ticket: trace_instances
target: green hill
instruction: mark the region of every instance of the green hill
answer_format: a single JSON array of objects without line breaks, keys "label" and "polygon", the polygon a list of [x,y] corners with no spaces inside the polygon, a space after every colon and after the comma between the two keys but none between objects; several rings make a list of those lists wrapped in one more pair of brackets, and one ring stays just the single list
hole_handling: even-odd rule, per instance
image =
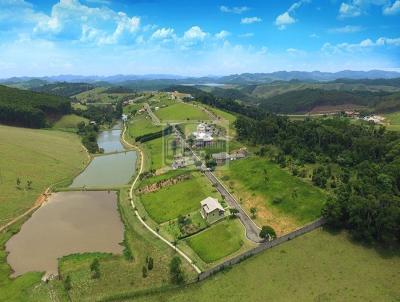
[{"label": "green hill", "polygon": [[60,96],[69,97],[80,93],[86,91],[93,89],[94,87],[93,85],[85,83],[75,83],[60,82],[56,83],[48,84],[37,87],[32,88],[31,90],[37,92],[46,93]]},{"label": "green hill", "polygon": [[70,112],[71,108],[69,99],[62,97],[13,88],[0,85],[0,123],[35,128],[40,128],[45,127],[48,123],[49,117],[56,117]]}]

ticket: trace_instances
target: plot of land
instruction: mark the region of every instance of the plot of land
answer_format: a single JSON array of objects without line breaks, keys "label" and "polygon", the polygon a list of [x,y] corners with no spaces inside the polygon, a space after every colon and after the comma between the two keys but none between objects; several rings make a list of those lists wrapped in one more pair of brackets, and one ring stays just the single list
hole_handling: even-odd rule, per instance
[{"label": "plot of land", "polygon": [[240,199],[243,206],[249,213],[250,207],[256,207],[258,211],[255,221],[260,225],[272,225],[280,235],[318,218],[321,214],[321,210],[327,197],[325,193],[311,184],[297,177],[290,175],[288,171],[283,170],[275,164],[269,162],[268,160],[256,157],[231,162],[228,169],[221,169],[218,173],[229,187],[233,190],[234,194]]},{"label": "plot of land", "polygon": [[136,137],[147,134],[157,132],[162,130],[162,126],[159,126],[153,125],[151,119],[145,115],[142,115],[135,117],[129,125],[129,135],[132,137]]},{"label": "plot of land", "polygon": [[[72,177],[85,167],[88,159],[80,143],[78,136],[73,134],[58,131],[40,130],[0,126],[0,225],[5,224],[14,217],[22,213],[32,206],[38,196],[50,185],[64,179]],[[32,181],[31,189],[27,188],[27,181]],[[20,180],[20,186],[16,185],[18,177]]]},{"label": "plot of land", "polygon": [[184,103],[176,103],[167,107],[161,108],[154,113],[159,117],[160,120],[165,121],[171,120],[172,121],[177,121],[196,120],[194,121],[203,120],[208,120],[209,116],[201,108],[192,106]]},{"label": "plot of land", "polygon": [[244,229],[238,220],[226,220],[216,224],[210,228],[198,234],[191,236],[187,241],[188,245],[197,253],[202,260],[208,263],[216,261],[231,254],[236,251],[239,250],[244,243]]},{"label": "plot of land", "polygon": [[195,172],[192,178],[178,183],[174,185],[163,188],[155,192],[144,194],[141,196],[141,200],[151,218],[158,223],[161,223],[176,218],[180,215],[184,215],[200,208],[200,201],[209,196],[219,197],[216,191],[207,180],[205,177],[200,174]]},{"label": "plot of land", "polygon": [[65,115],[53,125],[54,128],[61,129],[72,129],[77,128],[77,125],[81,122],[83,122],[87,124],[89,121],[89,120],[85,118],[74,114],[69,114],[71,115]]},{"label": "plot of land", "polygon": [[389,130],[396,131],[400,131],[400,112],[392,112],[394,113],[386,114],[384,115],[388,124],[387,127]]},{"label": "plot of land", "polygon": [[266,301],[266,297],[273,297],[272,301],[396,301],[400,296],[399,276],[400,268],[400,253],[390,255],[388,252],[381,254],[371,249],[352,243],[347,237],[346,233],[334,235],[321,230],[317,230],[266,251],[239,264],[227,271],[219,274],[199,284],[189,286],[183,290],[137,299],[133,301],[189,301],[193,302],[208,301],[218,302],[229,301],[237,302],[250,301]]}]

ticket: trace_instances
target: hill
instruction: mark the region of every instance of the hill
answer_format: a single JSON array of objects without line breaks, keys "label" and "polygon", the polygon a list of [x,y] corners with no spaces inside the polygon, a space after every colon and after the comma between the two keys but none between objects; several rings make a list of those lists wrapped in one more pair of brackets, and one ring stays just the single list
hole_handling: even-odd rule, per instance
[{"label": "hill", "polygon": [[62,97],[13,88],[0,85],[0,123],[36,128],[45,127],[49,120],[49,117],[56,117],[70,112],[71,108],[69,99]]},{"label": "hill", "polygon": [[30,90],[37,92],[45,93],[50,94],[66,97],[69,97],[80,93],[86,91],[93,89],[95,86],[90,84],[84,83],[75,83],[61,82],[57,82],[59,83],[54,83],[42,85],[43,86],[34,87]]}]

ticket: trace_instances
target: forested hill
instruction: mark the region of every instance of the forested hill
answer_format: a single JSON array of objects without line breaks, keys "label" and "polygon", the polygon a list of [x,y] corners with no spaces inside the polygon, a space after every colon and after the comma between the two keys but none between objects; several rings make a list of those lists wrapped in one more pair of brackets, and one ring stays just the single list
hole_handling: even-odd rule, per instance
[{"label": "forested hill", "polygon": [[45,127],[48,122],[48,118],[50,115],[55,116],[69,113],[71,109],[70,101],[68,98],[18,89],[0,85],[0,123],[6,124],[17,125],[27,127],[38,128]]},{"label": "forested hill", "polygon": [[86,91],[90,90],[94,88],[94,85],[85,83],[72,83],[62,82],[58,82],[56,83],[47,84],[37,87],[35,87],[31,89],[32,91],[46,93],[60,96],[69,97],[80,93]]}]

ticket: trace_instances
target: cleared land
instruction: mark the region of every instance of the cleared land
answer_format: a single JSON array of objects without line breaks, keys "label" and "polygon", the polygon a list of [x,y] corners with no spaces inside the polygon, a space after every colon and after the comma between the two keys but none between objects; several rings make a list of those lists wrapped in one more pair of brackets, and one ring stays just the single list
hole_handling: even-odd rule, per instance
[{"label": "cleared land", "polygon": [[392,112],[394,113],[385,114],[384,117],[386,118],[386,122],[388,122],[387,128],[390,130],[395,131],[400,131],[400,112]]},{"label": "cleared land", "polygon": [[157,132],[162,130],[162,126],[159,126],[153,125],[151,119],[146,115],[141,115],[139,116],[138,116],[133,119],[132,120],[129,125],[129,130],[128,134],[132,137],[136,137],[147,134]]},{"label": "cleared land", "polygon": [[68,114],[70,115],[65,115],[53,125],[53,128],[60,129],[75,129],[80,122],[83,122],[87,124],[89,121],[89,120],[83,117],[73,114]]},{"label": "cleared land", "polygon": [[[58,131],[40,130],[0,126],[0,225],[4,225],[13,218],[21,214],[33,205],[37,197],[50,185],[65,179],[71,178],[84,168],[88,160],[87,155],[80,143],[78,136],[68,133]],[[32,181],[31,187],[29,190],[27,182]],[[21,182],[19,186],[17,184],[18,177]]]},{"label": "cleared land", "polygon": [[198,173],[193,173],[193,177],[191,179],[180,182],[174,185],[165,187],[155,192],[144,194],[140,197],[143,205],[151,218],[158,223],[161,223],[176,218],[180,215],[184,215],[194,211],[200,208],[200,201],[209,196],[218,197],[216,191],[207,180],[205,177]]},{"label": "cleared land", "polygon": [[268,250],[237,265],[231,269],[217,275],[199,284],[192,285],[182,290],[141,298],[134,301],[190,301],[194,302],[207,301],[219,302],[226,301],[266,301],[266,296],[275,301],[397,301],[400,296],[399,276],[400,268],[400,254],[387,252],[378,253],[376,250],[352,243],[345,233],[335,235],[321,230],[317,230],[272,249]]},{"label": "cleared land", "polygon": [[[255,221],[260,225],[270,225],[280,234],[286,233],[306,223],[316,219],[320,216],[321,210],[327,197],[323,191],[315,187],[310,183],[292,175],[287,171],[283,170],[277,165],[272,163],[265,159],[257,157],[253,157],[245,159],[231,162],[227,168],[224,167],[217,173],[225,183],[239,199],[242,205],[249,214],[251,207],[257,207],[257,213]],[[279,202],[275,202],[277,198],[281,198]]]},{"label": "cleared land", "polygon": [[188,245],[198,254],[201,259],[207,263],[211,263],[229,255],[238,250],[239,250],[244,243],[244,229],[238,220],[225,220],[200,233],[190,237],[187,241]]},{"label": "cleared land", "polygon": [[196,120],[194,121],[203,120],[209,120],[209,116],[201,108],[192,106],[184,103],[176,103],[174,104],[160,109],[154,112],[159,118],[160,120],[165,121],[171,120],[172,121],[179,121]]}]

